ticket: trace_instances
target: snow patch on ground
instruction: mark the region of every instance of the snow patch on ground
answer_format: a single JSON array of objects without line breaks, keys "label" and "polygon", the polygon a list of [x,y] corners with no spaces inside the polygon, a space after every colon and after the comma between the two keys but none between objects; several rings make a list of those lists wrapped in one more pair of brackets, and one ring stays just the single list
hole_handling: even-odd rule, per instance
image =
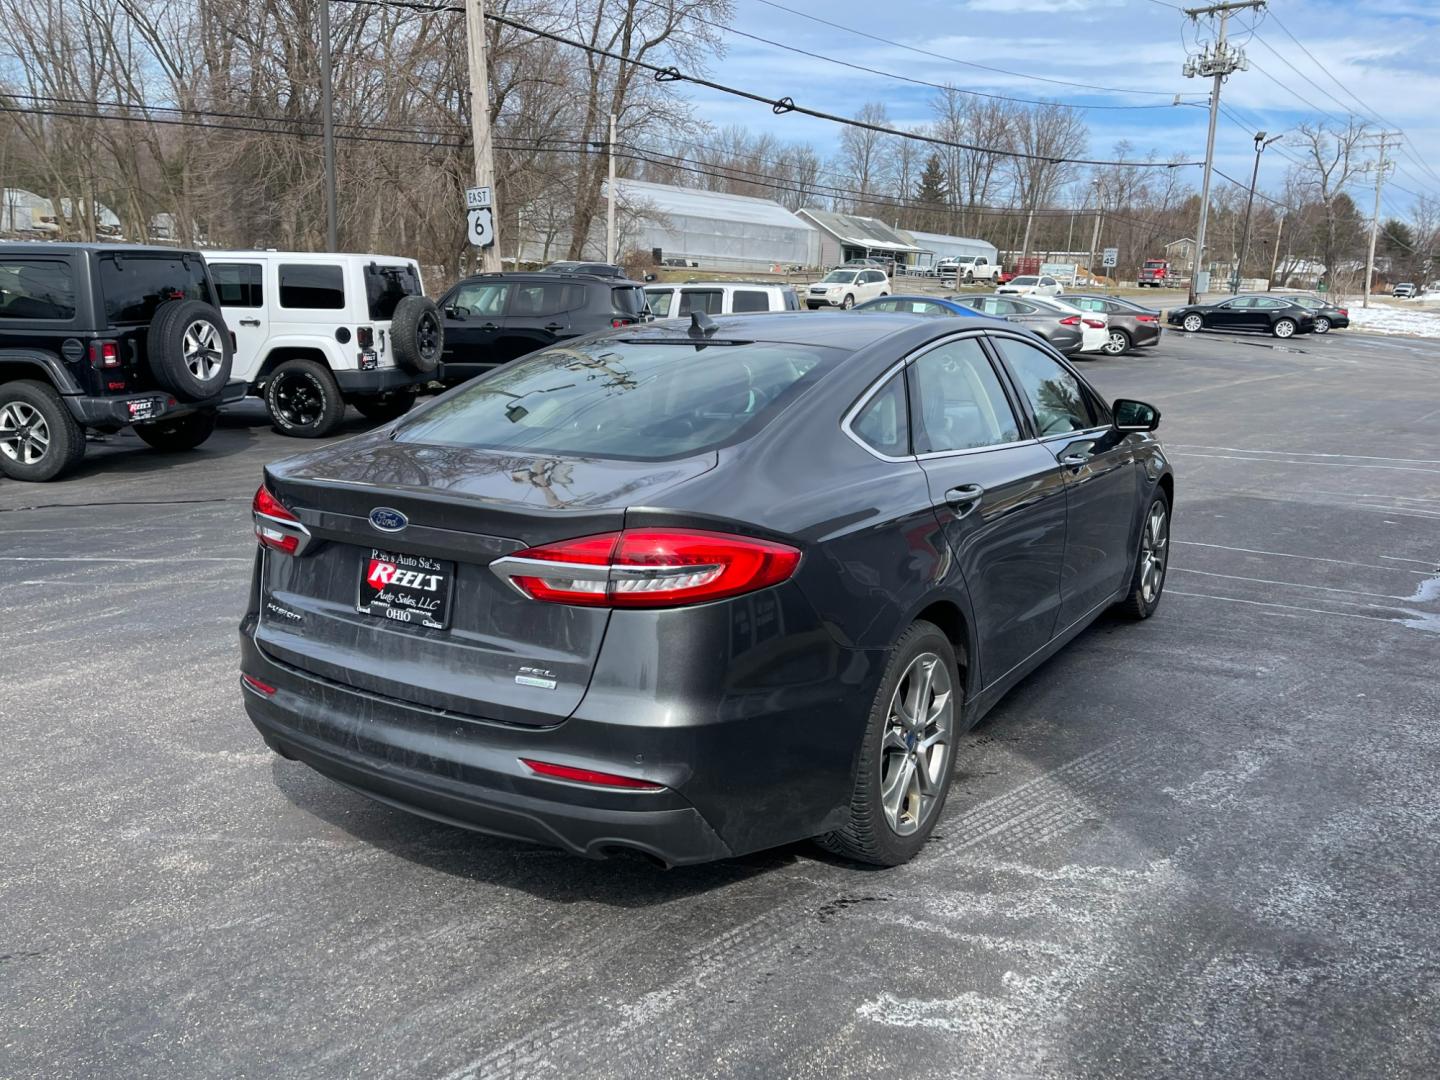
[{"label": "snow patch on ground", "polygon": [[1352,328],[1374,333],[1391,334],[1406,334],[1440,338],[1440,308],[1420,305],[1402,307],[1386,305],[1377,305],[1364,309],[1356,304],[1348,308]]}]

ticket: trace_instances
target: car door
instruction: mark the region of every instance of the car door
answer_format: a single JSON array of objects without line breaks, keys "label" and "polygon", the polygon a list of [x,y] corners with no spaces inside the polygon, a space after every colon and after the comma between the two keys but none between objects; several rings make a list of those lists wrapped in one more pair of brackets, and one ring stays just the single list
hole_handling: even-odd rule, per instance
[{"label": "car door", "polygon": [[995,336],[992,340],[1027,410],[1029,421],[1044,447],[1061,467],[1066,486],[1068,528],[1060,587],[1060,630],[1066,628],[1098,607],[1110,603],[1132,569],[1131,554],[1135,536],[1139,481],[1133,447],[1115,432],[1107,408],[1073,371],[1043,348],[1017,338]]},{"label": "car door", "polygon": [[926,475],[931,501],[970,594],[983,684],[993,685],[1051,640],[1058,618],[1066,529],[1066,500],[1063,470],[1047,447],[1030,437],[982,341],[985,332],[971,332],[930,346],[914,357],[909,366],[912,437],[917,458]]},{"label": "car door", "polygon": [[1238,297],[1218,305],[1206,319],[1207,323],[1214,327],[1224,329],[1250,329],[1254,327],[1257,314],[1253,309],[1253,297]]},{"label": "car door", "polygon": [[546,347],[565,338],[575,336],[571,328],[571,311],[583,304],[585,286],[579,283],[528,281],[518,281],[512,286],[504,317],[495,333],[494,352],[499,362],[507,362]]},{"label": "car door", "polygon": [[221,313],[232,336],[234,351],[231,377],[249,382],[254,379],[264,358],[265,347],[269,336],[269,320],[265,304],[263,264],[257,261],[209,262],[210,273],[216,287]]},{"label": "car door", "polygon": [[482,280],[459,283],[442,301],[445,326],[443,355],[448,381],[453,377],[466,378],[490,369],[501,362],[495,351],[495,338],[500,329],[511,288],[511,283]]}]

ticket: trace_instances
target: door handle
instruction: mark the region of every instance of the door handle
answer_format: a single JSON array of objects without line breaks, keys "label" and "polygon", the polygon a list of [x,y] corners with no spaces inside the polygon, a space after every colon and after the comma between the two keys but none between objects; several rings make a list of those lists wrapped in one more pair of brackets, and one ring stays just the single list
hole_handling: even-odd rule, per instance
[{"label": "door handle", "polygon": [[479,327],[480,330],[485,331],[493,331],[499,329],[498,325],[491,322],[487,322]]},{"label": "door handle", "polygon": [[549,331],[557,331],[565,328],[564,324],[556,323],[549,323],[551,324],[546,324],[544,328]]},{"label": "door handle", "polygon": [[244,326],[259,327],[261,324],[260,320],[256,318],[241,318],[239,321],[239,325]]},{"label": "door handle", "polygon": [[1059,458],[1059,462],[1063,465],[1074,467],[1078,467],[1088,464],[1091,459],[1089,454],[1082,452],[1071,452],[1063,455]]},{"label": "door handle", "polygon": [[981,485],[968,484],[951,488],[945,492],[945,502],[954,510],[957,517],[965,517],[979,506],[983,498],[985,489]]}]

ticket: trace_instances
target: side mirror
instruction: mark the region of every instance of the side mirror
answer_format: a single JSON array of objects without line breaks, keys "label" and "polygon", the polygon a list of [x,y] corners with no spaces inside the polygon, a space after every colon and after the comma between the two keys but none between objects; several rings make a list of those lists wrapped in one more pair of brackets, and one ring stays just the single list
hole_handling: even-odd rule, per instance
[{"label": "side mirror", "polygon": [[1128,399],[1116,399],[1112,405],[1115,429],[1120,432],[1154,431],[1159,425],[1161,414],[1157,408],[1144,402]]},{"label": "side mirror", "polygon": [[444,309],[445,316],[455,321],[466,321],[466,314],[462,308],[456,306],[452,306]]}]

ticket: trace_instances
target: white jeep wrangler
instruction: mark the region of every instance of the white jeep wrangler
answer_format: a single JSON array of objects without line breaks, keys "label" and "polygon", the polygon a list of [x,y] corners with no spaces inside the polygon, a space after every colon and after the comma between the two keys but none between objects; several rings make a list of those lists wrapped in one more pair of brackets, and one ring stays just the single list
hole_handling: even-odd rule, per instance
[{"label": "white jeep wrangler", "polygon": [[249,251],[205,252],[222,313],[235,342],[232,378],[246,380],[250,394],[263,397],[277,431],[287,435],[313,439],[330,433],[343,417],[345,404],[353,404],[366,417],[383,423],[409,410],[419,387],[439,378],[444,324],[433,301],[425,298],[418,265],[412,260],[378,255]]}]

